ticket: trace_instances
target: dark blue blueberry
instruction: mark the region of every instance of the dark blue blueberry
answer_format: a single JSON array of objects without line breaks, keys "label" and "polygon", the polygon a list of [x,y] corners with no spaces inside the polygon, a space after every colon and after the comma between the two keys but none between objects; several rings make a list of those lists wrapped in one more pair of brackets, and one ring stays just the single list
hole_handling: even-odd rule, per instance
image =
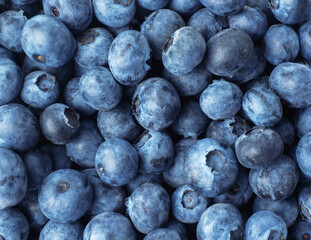
[{"label": "dark blue blueberry", "polygon": [[5,208],[7,209],[0,210],[0,239],[9,240],[26,240],[28,239],[29,231],[29,224],[25,216],[18,210],[14,208]]},{"label": "dark blue blueberry", "polygon": [[19,95],[21,89],[23,84],[23,80],[20,67],[12,60],[8,58],[4,58],[0,57],[0,106],[6,104],[10,102],[16,97]]},{"label": "dark blue blueberry", "polygon": [[150,58],[150,49],[147,38],[141,33],[137,31],[132,30],[128,30],[123,32],[116,37],[112,43],[110,47],[108,57],[108,61],[109,67],[113,75],[120,84],[127,85],[134,85],[140,82],[145,76],[150,68],[147,62]]},{"label": "dark blue blueberry", "polygon": [[136,240],[137,238],[136,233],[131,223],[128,218],[127,218],[121,214],[113,212],[107,212],[100,214],[95,217],[89,222],[84,230],[83,235],[83,239],[119,239]]},{"label": "dark blue blueberry", "polygon": [[44,0],[42,2],[45,15],[52,16],[60,20],[66,24],[73,32],[79,32],[86,29],[90,24],[93,18],[93,10],[92,1],[90,0]]},{"label": "dark blue blueberry", "polygon": [[38,121],[32,112],[27,108],[22,105],[18,104],[8,104],[0,107],[0,147],[4,147],[9,148],[16,151],[25,151],[29,150],[35,146],[39,139],[40,135],[40,130],[39,126]]},{"label": "dark blue blueberry", "polygon": [[98,66],[103,66],[108,64],[108,55],[109,49],[114,39],[111,33],[107,30],[103,28],[97,27],[99,28],[94,28],[88,29],[79,35],[77,39],[77,49],[74,57],[76,62],[81,66],[88,68]]},{"label": "dark blue blueberry", "polygon": [[132,102],[133,113],[138,122],[142,126],[146,129],[153,131],[160,131],[170,126],[174,121],[178,115],[181,106],[179,96],[175,88],[166,80],[162,78],[155,77],[146,80],[139,84],[135,91]]},{"label": "dark blue blueberry", "polygon": [[288,119],[282,118],[280,122],[276,125],[271,128],[278,133],[282,139],[284,144],[284,148],[286,149],[290,147],[293,143],[295,139],[296,135],[295,134],[295,130],[293,125]]},{"label": "dark blue blueberry", "polygon": [[123,212],[125,208],[124,202],[126,195],[126,191],[121,187],[112,187],[104,183],[98,175],[95,169],[87,169],[81,172],[87,179],[91,185],[93,192],[93,197],[91,205],[88,210],[87,213],[89,216],[94,217],[101,213],[106,212]]},{"label": "dark blue blueberry", "polygon": [[311,29],[311,22],[309,21],[305,23],[299,28],[298,34],[300,43],[300,53],[304,59],[311,60],[311,33],[310,35]]},{"label": "dark blue blueberry", "polygon": [[161,173],[168,168],[171,164],[173,160],[174,154],[174,146],[172,141],[169,135],[165,132],[145,131],[139,138],[135,143],[135,147],[137,151],[139,158],[139,172],[144,173],[158,174]]},{"label": "dark blue blueberry", "polygon": [[1,45],[0,46],[0,58],[8,58],[14,61],[16,60],[16,54],[12,51]]},{"label": "dark blue blueberry", "polygon": [[10,5],[10,0],[0,0],[0,13],[2,13],[9,9]]},{"label": "dark blue blueberry", "polygon": [[206,7],[210,9],[213,13],[217,15],[224,16],[231,15],[240,11],[246,4],[246,0],[228,0],[224,1],[214,0],[200,0],[201,3]]},{"label": "dark blue blueberry", "polygon": [[289,230],[290,239],[297,240],[307,240],[311,239],[311,223],[307,221],[303,220],[297,220],[296,222]]},{"label": "dark blue blueberry", "polygon": [[[155,11],[148,16],[141,26],[141,33],[144,34],[147,39],[152,50],[152,57],[158,60],[162,60],[162,53],[163,47],[169,36],[173,33],[180,28],[185,26],[184,20],[175,12],[171,10],[167,9],[161,9],[156,11]],[[157,0],[153,2],[158,2]]]},{"label": "dark blue blueberry", "polygon": [[130,23],[134,17],[136,10],[136,4],[135,0],[93,0],[93,2],[94,12],[98,20],[105,25],[111,27],[121,27],[126,25]]},{"label": "dark blue blueberry", "polygon": [[68,143],[71,140],[78,130],[80,126],[79,119],[79,114],[72,109],[66,105],[60,103],[56,103],[51,105],[44,109],[40,116],[40,124],[41,130],[43,134],[48,140],[54,144],[61,145]]},{"label": "dark blue blueberry", "polygon": [[189,16],[191,15],[202,7],[202,5],[199,0],[190,0],[192,1],[186,0],[170,0],[170,1],[167,7],[174,11],[183,16]]},{"label": "dark blue blueberry", "polygon": [[234,183],[238,174],[238,164],[233,151],[230,147],[221,143],[214,139],[206,138],[195,143],[188,151],[184,164],[184,174],[187,184],[191,185],[201,194],[206,197],[215,197],[227,191]]},{"label": "dark blue blueberry", "polygon": [[245,226],[244,240],[264,239],[271,239],[286,240],[287,238],[287,228],[285,223],[283,219],[279,216],[273,212],[268,210],[265,210],[254,213],[248,220]]},{"label": "dark blue blueberry", "polygon": [[170,0],[160,0],[156,1],[152,0],[137,0],[137,4],[142,7],[144,8],[152,11],[163,8],[168,4]]},{"label": "dark blue blueberry", "polygon": [[16,0],[12,0],[10,6],[9,10],[19,11],[23,11],[24,15],[25,15],[30,18],[36,15],[42,10],[42,6],[41,1],[35,0],[29,0],[31,1],[23,0],[19,2],[24,2],[22,3],[15,3],[20,1]]},{"label": "dark blue blueberry", "polygon": [[309,177],[311,177],[311,163],[310,159],[311,155],[311,132],[308,132],[302,137],[298,143],[296,151],[296,154],[297,162],[301,171],[306,175]]},{"label": "dark blue blueberry", "polygon": [[300,213],[302,217],[302,219],[306,220],[311,223],[311,188],[309,184],[308,186],[304,187],[299,193],[298,200]]},{"label": "dark blue blueberry", "polygon": [[[209,39],[207,43],[206,68],[212,73],[219,76],[228,77],[232,77],[243,67],[247,64],[253,53],[253,44],[252,40],[249,35],[244,32],[240,30],[230,29],[226,29],[219,32]],[[240,47],[243,46],[243,48]]]},{"label": "dark blue blueberry", "polygon": [[241,215],[238,209],[233,205],[225,203],[219,203],[211,206],[206,210],[204,212],[201,216],[200,220],[197,226],[197,231],[196,235],[198,240],[208,240],[223,239],[238,240],[242,239],[243,233],[243,223]]},{"label": "dark blue blueberry", "polygon": [[52,161],[49,155],[43,151],[38,149],[32,149],[21,156],[26,168],[27,174],[28,183],[27,190],[35,190],[39,188],[42,182],[52,171]]},{"label": "dark blue blueberry", "polygon": [[66,154],[66,150],[64,145],[59,145],[49,144],[45,144],[47,145],[43,145],[40,149],[47,153],[50,157],[52,161],[52,167],[53,171],[61,169],[64,169],[71,168],[72,163],[69,158]]},{"label": "dark blue blueberry", "polygon": [[53,172],[46,177],[43,182],[39,190],[38,196],[39,204],[41,210],[44,214],[47,217],[51,220],[61,223],[68,223],[76,221],[80,218],[86,213],[90,206],[92,201],[92,189],[90,184],[87,180],[82,174],[75,170],[69,169],[61,169]]},{"label": "dark blue blueberry", "polygon": [[131,105],[125,101],[121,101],[118,106],[113,109],[109,111],[99,111],[97,118],[97,125],[101,134],[106,140],[113,138],[120,138],[132,142],[137,139],[141,131],[140,126],[134,120],[132,114]]},{"label": "dark blue blueberry", "polygon": [[186,225],[182,223],[175,219],[176,218],[171,217],[169,220],[169,221],[166,226],[166,228],[175,230],[179,233],[181,240],[187,240],[187,232]]},{"label": "dark blue blueberry", "polygon": [[84,227],[81,222],[65,223],[59,223],[51,221],[49,221],[44,227],[41,231],[40,234],[39,240],[53,240],[57,239],[62,240],[82,240],[83,233]]},{"label": "dark blue blueberry", "polygon": [[132,194],[135,189],[140,185],[147,182],[156,183],[160,185],[163,185],[163,178],[161,174],[151,174],[137,173],[135,177],[126,185],[127,192],[130,194]]},{"label": "dark blue blueberry", "polygon": [[126,185],[136,175],[138,168],[138,155],[134,147],[129,143],[126,140],[114,138],[116,139],[109,139],[100,145],[96,153],[95,160],[95,167],[98,174],[103,181],[108,184],[112,186],[119,186]]},{"label": "dark blue blueberry", "polygon": [[55,68],[60,67],[68,63],[74,54],[76,47],[76,43],[74,37],[64,24],[59,20],[50,16],[44,15],[37,15],[26,22],[22,34],[21,42],[23,49],[29,58],[38,62],[46,64],[47,66]]},{"label": "dark blue blueberry", "polygon": [[81,121],[81,125],[75,137],[69,141],[66,145],[66,152],[72,161],[83,167],[88,168],[95,166],[95,158],[96,152],[99,146],[103,141],[102,137],[98,131],[95,122],[89,120]]},{"label": "dark blue blueberry", "polygon": [[284,149],[284,145],[282,139],[278,133],[270,129],[256,127],[251,130],[243,134],[236,140],[235,145],[235,152],[237,157],[239,161],[244,167],[251,168],[258,168],[267,167],[277,162],[282,153]]},{"label": "dark blue blueberry", "polygon": [[219,80],[221,81],[215,80],[205,89],[202,93],[200,97],[200,106],[203,112],[211,119],[216,120],[228,118],[232,117],[239,111],[241,107],[242,99],[243,94],[239,87],[232,83],[228,82],[223,79]]},{"label": "dark blue blueberry", "polygon": [[169,216],[170,198],[167,192],[160,185],[151,183],[143,183],[135,189],[131,196],[126,200],[127,211],[130,217],[132,222],[138,231],[145,234],[166,224]]},{"label": "dark blue blueberry", "polygon": [[195,28],[189,27],[182,27],[169,36],[163,47],[162,58],[163,64],[168,71],[176,75],[182,75],[190,73],[203,59],[206,49],[206,44],[205,40],[201,34]]},{"label": "dark blue blueberry", "polygon": [[27,21],[27,18],[23,15],[23,11],[6,11],[0,15],[0,43],[7,48],[15,52],[22,53],[23,51],[21,44],[21,40],[22,32],[24,26]]},{"label": "dark blue blueberry", "polygon": [[280,24],[276,24],[269,27],[264,36],[262,42],[262,48],[264,56],[268,62],[274,65],[277,65],[284,62],[289,62],[294,60],[298,54],[299,50],[299,40],[298,36],[294,30],[290,27],[286,25]]},{"label": "dark blue blueberry", "polygon": [[297,201],[294,196],[292,196],[288,198],[280,201],[272,201],[267,199],[263,199],[258,197],[256,197],[253,203],[253,212],[257,212],[263,210],[269,210],[274,212],[278,215],[282,217],[287,226],[288,227],[289,227],[294,224],[295,221],[298,216],[298,205]]},{"label": "dark blue blueberry", "polygon": [[175,230],[167,228],[160,228],[156,229],[147,234],[144,238],[144,240],[181,240],[181,238],[178,232]]},{"label": "dark blue blueberry", "polygon": [[59,96],[60,92],[60,87],[56,77],[46,72],[40,71],[35,71],[26,76],[24,82],[21,92],[20,96],[23,101],[31,107],[39,109],[43,109],[52,104],[56,102]]},{"label": "dark blue blueberry", "polygon": [[295,115],[295,127],[297,134],[298,137],[301,138],[310,131],[311,131],[311,121],[310,123],[311,115],[311,106],[309,106],[302,109],[298,109],[298,110]]}]

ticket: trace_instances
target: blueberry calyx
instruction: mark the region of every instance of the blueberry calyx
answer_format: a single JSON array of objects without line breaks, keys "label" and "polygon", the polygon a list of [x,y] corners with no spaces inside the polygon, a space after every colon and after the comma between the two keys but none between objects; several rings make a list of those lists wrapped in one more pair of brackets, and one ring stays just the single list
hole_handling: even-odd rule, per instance
[{"label": "blueberry calyx", "polygon": [[64,112],[66,123],[69,126],[73,128],[77,127],[79,124],[79,114],[78,114],[75,112],[70,108],[65,108]]},{"label": "blueberry calyx", "polygon": [[89,44],[95,40],[95,39],[99,34],[98,32],[91,29],[90,29],[86,31],[81,35],[79,36],[78,41],[81,45],[85,45]]},{"label": "blueberry calyx", "polygon": [[58,8],[54,6],[51,7],[51,12],[53,16],[58,17],[60,16],[60,12]]},{"label": "blueberry calyx", "polygon": [[269,4],[272,9],[278,9],[279,5],[279,0],[269,0]]},{"label": "blueberry calyx", "polygon": [[133,1],[134,0],[114,0],[114,4],[118,4],[122,5],[126,7],[130,5]]},{"label": "blueberry calyx", "polygon": [[46,63],[46,59],[42,56],[37,54],[34,54],[33,57],[34,60],[40,63]]},{"label": "blueberry calyx", "polygon": [[57,186],[57,190],[59,193],[63,193],[68,191],[70,187],[70,184],[67,182],[59,182]]},{"label": "blueberry calyx", "polygon": [[206,167],[207,165],[210,169],[211,167],[211,172],[218,171],[216,172],[220,172],[221,170],[224,166],[226,162],[225,158],[222,153],[215,149],[215,150],[208,152],[208,154],[206,156]]},{"label": "blueberry calyx", "polygon": [[198,193],[194,191],[188,190],[183,193],[182,200],[182,204],[184,208],[188,209],[192,209],[194,208],[199,204]]},{"label": "blueberry calyx", "polygon": [[43,74],[38,77],[36,82],[35,83],[38,87],[41,90],[45,92],[47,92],[51,90],[55,85],[55,78],[48,77],[46,74]]}]

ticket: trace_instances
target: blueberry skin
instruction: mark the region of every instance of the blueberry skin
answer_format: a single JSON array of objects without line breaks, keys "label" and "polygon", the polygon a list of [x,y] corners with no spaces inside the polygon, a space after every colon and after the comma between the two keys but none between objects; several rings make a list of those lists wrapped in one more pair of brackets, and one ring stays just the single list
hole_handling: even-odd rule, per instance
[{"label": "blueberry skin", "polygon": [[298,36],[294,30],[290,27],[282,24],[276,24],[269,27],[264,36],[262,40],[262,47],[264,56],[266,60],[270,63],[274,65],[278,65],[284,62],[290,62],[294,60],[298,54],[299,50],[299,40]]},{"label": "blueberry skin", "polygon": [[185,0],[171,0],[168,5],[168,9],[169,8],[174,11],[181,15],[186,17],[191,15],[202,7],[202,5],[199,0],[193,0],[189,1]]},{"label": "blueberry skin", "polygon": [[81,95],[79,91],[79,83],[80,79],[81,78],[77,77],[70,80],[65,87],[64,92],[64,96],[66,104],[79,112],[81,115],[86,116],[90,116],[96,113],[97,111],[91,107]]},{"label": "blueberry skin", "polygon": [[269,83],[269,76],[262,75],[257,77],[256,77],[250,81],[249,81],[241,86],[240,86],[242,90],[244,93],[251,89],[252,88],[259,87],[270,88]]},{"label": "blueberry skin", "polygon": [[93,18],[93,8],[91,0],[70,0],[72,1],[64,0],[43,0],[42,5],[43,3],[43,8],[45,15],[52,16],[60,20],[64,23],[74,32],[79,32],[85,30],[90,24]]},{"label": "blueberry skin", "polygon": [[[228,77],[233,77],[241,68],[245,66],[251,57],[253,53],[253,43],[249,35],[240,30],[230,29],[226,29],[219,32],[209,39],[207,43],[206,68],[212,73],[219,76]],[[243,48],[240,47],[242,44]]]},{"label": "blueberry skin", "polygon": [[87,215],[94,217],[101,213],[106,212],[123,212],[125,208],[124,202],[126,195],[125,190],[121,187],[112,187],[104,183],[98,175],[95,169],[86,169],[81,172],[91,185],[93,192],[93,197],[91,205],[87,211]]},{"label": "blueberry skin", "polygon": [[144,238],[144,240],[181,240],[181,238],[179,234],[176,230],[165,228],[160,228],[156,229],[147,234]]},{"label": "blueberry skin", "polygon": [[296,131],[298,137],[301,138],[310,131],[311,131],[311,125],[309,119],[311,119],[311,106],[309,106],[302,109],[298,109],[296,113],[295,114],[295,118],[294,123]]},{"label": "blueberry skin", "polygon": [[266,199],[262,199],[258,197],[255,198],[253,204],[253,213],[263,210],[269,210],[274,212],[278,215],[282,217],[287,227],[289,227],[295,223],[296,219],[298,216],[298,205],[297,201],[294,196],[292,196],[288,198],[280,201],[271,201]]},{"label": "blueberry skin", "polygon": [[285,223],[283,219],[279,216],[273,212],[268,210],[265,210],[254,213],[248,220],[245,226],[244,238],[245,240],[264,239],[273,239],[286,240],[287,238],[287,228]]},{"label": "blueberry skin", "polygon": [[223,144],[214,139],[209,138],[205,138],[196,143],[187,151],[187,155],[184,164],[184,175],[186,179],[186,183],[192,186],[201,194],[206,197],[215,197],[225,192],[232,186],[236,179],[238,172],[238,164],[233,151],[230,147]]},{"label": "blueberry skin", "polygon": [[212,75],[206,68],[204,62],[200,64],[187,74],[178,76],[169,72],[165,67],[163,70],[163,77],[173,84],[176,89],[181,97],[186,96],[193,96],[200,93],[201,92],[211,83],[212,79]]},{"label": "blueberry skin", "polygon": [[196,234],[198,240],[211,240],[218,239],[235,240],[242,239],[243,231],[243,223],[241,215],[238,209],[233,205],[225,203],[219,203],[211,206],[205,210],[201,217],[197,226],[197,230]]},{"label": "blueberry skin", "polygon": [[23,84],[23,80],[20,67],[12,60],[8,58],[1,58],[0,56],[0,106],[6,104],[10,102],[16,97],[19,95],[21,89]]},{"label": "blueberry skin", "polygon": [[45,15],[37,15],[27,21],[23,29],[22,34],[21,42],[23,49],[27,55],[31,59],[47,65],[47,66],[55,68],[60,67],[68,63],[73,56],[76,48],[76,41],[71,33],[63,23],[59,20],[53,17]]},{"label": "blueberry skin", "polygon": [[311,223],[307,222],[309,221],[301,220],[297,220],[293,226],[289,229],[289,237],[292,237],[289,239],[298,240],[310,239],[311,235]]},{"label": "blueberry skin", "polygon": [[137,31],[132,30],[128,30],[121,33],[115,38],[110,47],[108,55],[108,61],[109,67],[113,75],[120,84],[125,85],[134,85],[140,82],[145,76],[150,68],[150,67],[147,63],[150,57],[150,49],[147,38],[141,33]]},{"label": "blueberry skin", "polygon": [[224,16],[231,15],[240,11],[246,4],[246,0],[231,0],[227,1],[209,0],[200,0],[201,3],[206,7],[210,9],[213,13],[217,15]]},{"label": "blueberry skin", "polygon": [[27,189],[27,174],[25,166],[21,158],[14,152],[8,149],[4,148],[0,148],[0,190],[0,209],[3,209],[17,205],[24,197],[26,193]]},{"label": "blueberry skin", "polygon": [[139,138],[134,145],[139,157],[139,172],[144,173],[158,174],[161,173],[168,168],[171,164],[173,160],[174,154],[174,146],[172,140],[169,135],[165,132],[145,131]]},{"label": "blueberry skin", "polygon": [[176,218],[171,217],[169,220],[169,221],[166,226],[166,228],[175,230],[179,233],[181,240],[187,240],[187,232],[186,225],[182,223],[175,219]]},{"label": "blueberry skin", "polygon": [[163,64],[168,71],[176,75],[182,75],[187,74],[193,70],[202,61],[206,51],[206,45],[205,40],[201,34],[195,28],[189,27],[182,27],[169,36],[163,47],[162,58]]},{"label": "blueberry skin", "polygon": [[311,223],[311,214],[310,216],[311,208],[311,202],[310,191],[311,193],[310,185],[309,185],[305,187],[299,192],[298,200],[299,206],[299,210],[303,220],[305,220]]},{"label": "blueberry skin", "polygon": [[236,140],[235,145],[235,152],[238,160],[244,167],[253,169],[267,167],[278,161],[279,158],[283,152],[284,148],[283,142],[279,134],[272,130],[258,127],[257,127],[243,134]]},{"label": "blueberry skin", "polygon": [[225,18],[214,14],[207,8],[203,8],[194,13],[189,19],[187,23],[187,25],[192,27],[199,31],[205,39],[207,41],[218,32],[222,30],[225,25],[226,21],[226,19]]},{"label": "blueberry skin", "polygon": [[16,4],[20,5],[28,3],[31,4],[29,3],[34,3],[38,0],[12,0],[10,1]]},{"label": "blueberry skin", "polygon": [[133,114],[141,126],[148,130],[155,131],[160,131],[170,126],[174,121],[177,117],[180,110],[181,105],[178,93],[171,83],[162,78],[156,77],[147,79],[137,86],[133,97],[132,104]]},{"label": "blueberry skin", "polygon": [[86,30],[79,35],[77,39],[77,49],[74,57],[76,62],[81,66],[89,68],[97,66],[103,66],[108,64],[108,55],[109,49],[114,39],[111,33],[107,30],[103,28],[98,27],[96,28],[91,28]]},{"label": "blueberry skin", "polygon": [[297,162],[301,171],[306,175],[309,177],[311,177],[311,169],[310,164],[311,164],[310,160],[311,142],[311,132],[308,132],[302,137],[298,143],[296,151],[296,156]]},{"label": "blueberry skin", "polygon": [[43,109],[52,104],[56,102],[60,94],[60,87],[56,77],[46,72],[40,71],[35,71],[26,76],[24,82],[21,92],[20,96],[23,101],[30,106],[37,109]]},{"label": "blueberry skin", "polygon": [[300,26],[298,33],[300,45],[300,53],[304,59],[309,60],[311,60],[311,53],[310,49],[311,45],[311,37],[309,33],[311,29],[311,22],[309,21]]},{"label": "blueberry skin", "polygon": [[82,240],[82,239],[84,228],[83,224],[78,221],[71,223],[59,223],[51,221],[49,221],[44,227],[41,231],[40,234],[39,240],[53,240],[57,239],[76,240]]},{"label": "blueberry skin", "polygon": [[224,143],[225,144],[229,146],[234,147],[234,145],[239,136],[240,136],[249,130],[251,129],[245,120],[237,116],[233,116],[235,117],[225,119],[223,120],[211,121],[211,122],[207,128],[206,133],[206,138],[212,138]]},{"label": "blueberry skin", "polygon": [[[12,51],[3,46],[0,45],[0,58],[8,58],[14,61],[16,61],[16,54]],[[0,7],[1,9],[1,5],[0,3]]]},{"label": "blueberry skin", "polygon": [[161,174],[151,174],[137,173],[135,177],[126,185],[126,187],[128,194],[132,194],[135,189],[140,185],[147,182],[155,183],[161,185],[163,185],[163,178]]},{"label": "blueberry skin", "polygon": [[134,17],[136,10],[135,0],[121,0],[117,1],[111,0],[94,0],[93,2],[94,12],[98,20],[105,25],[109,26],[110,27],[121,27],[126,25],[130,23]]},{"label": "blueberry skin", "polygon": [[163,8],[169,3],[169,0],[161,0],[157,1],[149,0],[137,0],[137,4],[142,7],[144,8],[152,11]]},{"label": "blueberry skin", "polygon": [[90,206],[92,201],[92,189],[90,184],[84,176],[79,172],[75,170],[69,169],[61,169],[53,172],[46,177],[43,182],[39,190],[38,197],[39,205],[41,210],[46,217],[53,221],[61,223],[68,223],[76,221],[84,215]]},{"label": "blueberry skin", "polygon": [[282,118],[280,122],[271,128],[275,131],[280,135],[284,144],[284,148],[287,149],[293,144],[296,136],[295,134],[295,130],[293,124],[288,120],[284,118]]},{"label": "blueberry skin", "polygon": [[146,234],[153,230],[158,228],[164,225],[168,221],[170,204],[170,198],[167,192],[160,185],[146,182],[142,184],[135,189],[131,196],[127,199],[126,204],[127,208],[127,212],[129,216],[136,229],[140,232]]},{"label": "blueberry skin", "polygon": [[95,158],[95,167],[98,174],[103,181],[107,184],[114,186],[122,186],[127,184],[136,175],[138,168],[138,154],[133,146],[125,140],[116,138],[114,139],[108,139],[98,147]]},{"label": "blueberry skin", "polygon": [[84,67],[77,63],[75,59],[73,57],[73,67],[74,77],[80,77],[89,69],[88,67]]},{"label": "blueberry skin", "polygon": [[28,239],[29,231],[29,224],[26,218],[18,209],[12,208],[5,208],[7,209],[0,210],[0,236],[2,239],[9,240],[15,240],[17,239],[22,240],[26,240]]},{"label": "blueberry skin", "polygon": [[97,118],[97,125],[100,132],[105,139],[120,138],[132,142],[137,139],[141,131],[140,125],[134,121],[132,114],[131,105],[125,101],[121,101],[115,108],[109,111],[99,111]]},{"label": "blueberry skin", "polygon": [[7,104],[0,107],[0,147],[4,147],[20,152],[24,152],[34,147],[38,141],[40,136],[40,131],[38,121],[32,112],[27,108],[22,105],[13,103],[14,104]]},{"label": "blueberry skin", "polygon": [[232,83],[221,79],[220,81],[216,80],[205,89],[202,93],[200,97],[200,106],[205,115],[214,120],[224,119],[232,117],[239,111],[241,107],[242,99],[243,94],[239,87]]},{"label": "blueberry skin", "polygon": [[21,156],[26,168],[28,184],[27,189],[29,191],[35,190],[39,188],[42,182],[52,171],[52,161],[49,155],[43,151],[38,149],[33,149],[21,155]]},{"label": "blueberry skin", "polygon": [[[163,47],[169,36],[173,33],[180,28],[185,26],[185,22],[180,15],[173,11],[168,9],[159,9],[150,14],[146,19],[141,26],[141,32],[147,39],[149,44],[152,51],[152,57],[157,60],[162,60],[162,53]],[[152,2],[158,2],[157,0]]]},{"label": "blueberry skin", "polygon": [[94,239],[120,239],[137,240],[136,233],[131,223],[128,218],[127,218],[121,214],[113,212],[107,212],[100,214],[95,217],[89,222],[84,230],[83,235],[83,240]]},{"label": "blueberry skin", "polygon": [[40,116],[40,124],[41,130],[43,134],[48,140],[54,144],[61,145],[68,143],[71,140],[78,130],[80,126],[79,119],[79,114],[69,107],[66,104],[56,103],[51,105],[44,109]]},{"label": "blueberry skin", "polygon": [[289,107],[296,108],[302,108],[306,107],[311,104],[311,87],[308,80],[311,76],[311,71],[309,67],[303,64],[286,62],[288,63],[283,63],[274,68],[270,76],[269,81],[270,87],[275,91],[276,91],[280,98],[286,102]]},{"label": "blueberry skin", "polygon": [[72,162],[66,154],[66,150],[64,145],[44,144],[40,149],[47,153],[50,157],[52,161],[52,167],[53,171],[61,169],[64,169],[71,168]]},{"label": "blueberry skin", "polygon": [[18,53],[22,53],[23,51],[21,44],[21,40],[22,32],[24,26],[28,19],[24,16],[22,11],[14,11],[10,10],[8,11],[3,12],[5,13],[0,14],[0,42],[4,47],[8,48],[8,49]]}]

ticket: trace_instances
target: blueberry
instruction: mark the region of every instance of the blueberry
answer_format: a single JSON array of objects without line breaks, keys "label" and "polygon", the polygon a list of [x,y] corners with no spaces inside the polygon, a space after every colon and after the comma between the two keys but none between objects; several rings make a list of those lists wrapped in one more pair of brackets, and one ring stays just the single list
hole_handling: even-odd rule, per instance
[{"label": "blueberry", "polygon": [[181,238],[179,234],[176,230],[165,228],[159,228],[152,231],[145,236],[144,240],[181,240]]},{"label": "blueberry", "polygon": [[262,75],[257,77],[256,77],[250,81],[241,86],[242,91],[245,92],[246,92],[251,89],[254,88],[260,87],[269,88],[269,76]]},{"label": "blueberry", "polygon": [[44,109],[45,110],[41,113],[40,120],[40,124],[41,130],[44,136],[52,143],[60,145],[68,143],[71,140],[78,130],[80,126],[79,119],[79,114],[72,109],[66,105],[58,103],[51,105]]},{"label": "blueberry", "polygon": [[296,151],[296,156],[299,167],[302,172],[303,173],[309,177],[311,177],[311,170],[310,166],[311,162],[310,163],[311,139],[311,132],[308,132],[302,137],[298,143]]},{"label": "blueberry", "polygon": [[243,224],[241,215],[238,209],[234,206],[230,204],[224,203],[219,203],[211,206],[206,210],[202,214],[197,227],[197,239],[200,240],[228,239],[235,240],[242,239],[243,231]]},{"label": "blueberry", "polygon": [[280,122],[271,128],[275,131],[280,135],[284,144],[284,148],[287,149],[292,145],[295,139],[295,130],[293,125],[288,119],[284,118],[282,118]]},{"label": "blueberry", "polygon": [[126,185],[127,192],[130,194],[132,194],[135,189],[140,185],[147,182],[155,183],[161,185],[163,185],[163,179],[161,174],[151,174],[137,173],[135,177]]},{"label": "blueberry", "polygon": [[169,3],[169,0],[160,0],[156,1],[150,0],[137,0],[137,4],[142,7],[144,8],[152,11],[163,8]]},{"label": "blueberry", "polygon": [[298,109],[295,115],[295,121],[294,121],[297,134],[298,137],[301,138],[310,131],[311,131],[311,125],[309,119],[311,119],[311,106],[306,107],[301,109]]},{"label": "blueberry", "polygon": [[184,164],[184,175],[186,179],[186,183],[193,186],[199,193],[206,197],[215,197],[225,192],[232,186],[236,179],[238,172],[238,165],[233,150],[228,146],[221,143],[214,139],[206,138],[195,143],[188,151]]},{"label": "blueberry", "polygon": [[22,34],[21,42],[23,49],[29,58],[38,62],[46,64],[47,66],[55,68],[60,67],[68,63],[74,54],[76,47],[76,43],[74,37],[64,24],[59,20],[50,16],[44,15],[37,15],[26,22]]},{"label": "blueberry", "polygon": [[202,5],[199,0],[190,0],[192,1],[184,0],[171,0],[168,5],[169,8],[174,11],[178,13],[183,16],[189,16],[191,15],[202,7]]},{"label": "blueberry", "polygon": [[210,9],[213,13],[217,15],[224,16],[231,15],[240,11],[246,4],[246,0],[229,0],[225,1],[211,0],[200,0],[201,3],[206,7]]},{"label": "blueberry", "polygon": [[311,239],[311,223],[307,222],[309,221],[301,220],[297,220],[296,222],[289,231],[290,239],[297,240],[307,240]]},{"label": "blueberry", "polygon": [[[9,10],[19,11],[23,11],[24,15],[25,15],[29,18],[34,16],[38,14],[39,11],[41,11],[42,7],[41,1],[35,0],[26,1],[24,0],[20,1],[20,3],[15,3],[19,1],[20,0],[12,0],[10,6]],[[21,3],[22,2],[24,3]]]},{"label": "blueberry", "polygon": [[1,45],[0,46],[0,58],[8,58],[14,61],[16,60],[16,54],[12,51]]},{"label": "blueberry", "polygon": [[187,232],[186,225],[180,222],[174,218],[173,217],[169,219],[169,221],[166,226],[168,229],[172,229],[177,231],[179,233],[181,240],[187,240]]},{"label": "blueberry", "polygon": [[162,226],[168,221],[169,213],[170,202],[170,198],[167,192],[160,185],[151,183],[144,183],[137,187],[129,198],[126,202],[127,210],[132,222],[137,230],[142,233],[146,234],[153,230]]},{"label": "blueberry", "polygon": [[168,127],[173,123],[177,116],[180,110],[180,101],[179,96],[175,88],[166,80],[162,78],[154,77],[146,80],[139,84],[135,91],[132,102],[133,113],[138,122],[142,126],[146,129],[153,131],[160,131]]},{"label": "blueberry", "polygon": [[298,200],[300,213],[303,219],[304,219],[311,223],[311,200],[310,191],[311,193],[310,185],[305,187],[299,192]]},{"label": "blueberry", "polygon": [[52,167],[53,171],[56,170],[62,169],[66,169],[71,167],[72,163],[69,158],[66,154],[66,150],[64,145],[59,145],[49,144],[45,144],[47,145],[43,145],[40,149],[47,153],[50,157],[52,161]]},{"label": "blueberry", "polygon": [[16,4],[22,5],[23,4],[29,3],[33,3],[37,1],[38,0],[12,0],[10,1]]},{"label": "blueberry", "polygon": [[8,0],[1,0],[0,3],[0,13],[2,13],[9,9],[10,5],[10,1]]},{"label": "blueberry", "polygon": [[73,222],[77,220],[84,215],[90,206],[92,199],[92,190],[91,186],[87,180],[82,174],[75,170],[69,169],[61,169],[53,172],[46,177],[43,182],[39,190],[38,197],[39,205],[41,210],[46,217],[53,221],[61,223],[68,223]]},{"label": "blueberry", "polygon": [[311,22],[309,21],[300,26],[298,33],[300,44],[300,53],[304,59],[311,60],[311,49],[310,51],[311,45],[311,37],[310,33],[311,29]]}]

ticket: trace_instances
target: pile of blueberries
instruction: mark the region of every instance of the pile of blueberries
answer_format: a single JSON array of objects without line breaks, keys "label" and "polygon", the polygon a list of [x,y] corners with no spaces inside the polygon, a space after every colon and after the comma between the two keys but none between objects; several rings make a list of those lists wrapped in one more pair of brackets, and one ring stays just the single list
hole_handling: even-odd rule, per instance
[{"label": "pile of blueberries", "polygon": [[265,240],[311,240],[311,0],[22,0],[0,0],[0,240],[7,240]]}]

